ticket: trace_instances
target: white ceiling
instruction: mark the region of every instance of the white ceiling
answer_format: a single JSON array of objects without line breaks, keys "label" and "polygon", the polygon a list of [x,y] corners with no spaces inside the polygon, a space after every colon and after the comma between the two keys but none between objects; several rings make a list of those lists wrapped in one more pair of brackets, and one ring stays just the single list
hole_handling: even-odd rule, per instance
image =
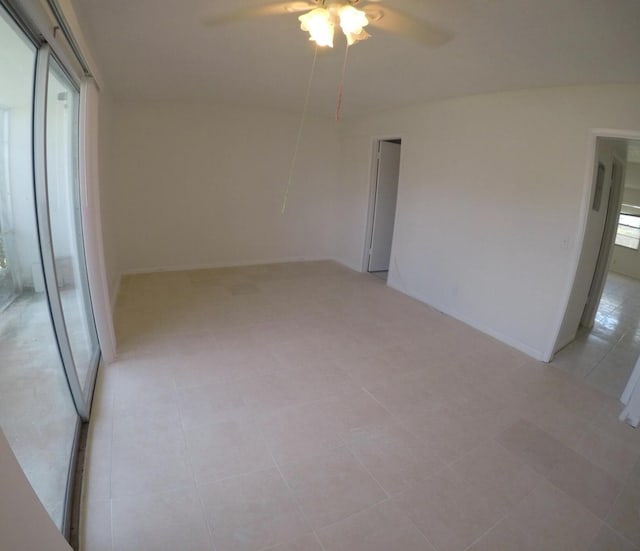
[{"label": "white ceiling", "polygon": [[[383,0],[388,6],[430,21],[452,32],[454,38],[439,48],[429,48],[405,38],[371,29],[372,38],[350,48],[342,115],[348,117],[434,99],[495,91],[566,85],[640,82],[640,0]],[[301,111],[314,50],[300,29],[295,13],[215,26],[205,26],[204,20],[231,13],[243,7],[268,4],[262,0],[73,0],[76,11],[108,85],[117,98],[131,100],[209,100]],[[318,57],[310,108],[314,113],[330,116],[334,111],[344,52],[343,43],[338,42],[335,49]]]}]

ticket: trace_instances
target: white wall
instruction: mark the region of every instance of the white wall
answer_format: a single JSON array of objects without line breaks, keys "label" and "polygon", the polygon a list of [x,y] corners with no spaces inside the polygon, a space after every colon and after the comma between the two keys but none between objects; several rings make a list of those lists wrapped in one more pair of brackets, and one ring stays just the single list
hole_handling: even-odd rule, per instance
[{"label": "white wall", "polygon": [[285,214],[280,212],[299,123],[299,115],[207,104],[152,103],[129,103],[115,105],[113,122],[114,190],[118,202],[110,216],[118,228],[119,263],[124,272],[172,268],[253,263],[291,259],[332,257],[335,238],[334,204],[337,194],[338,127],[335,122],[309,118],[305,126],[293,184]]},{"label": "white wall", "polygon": [[341,172],[336,258],[359,270],[362,264],[369,193],[372,136],[401,136],[403,148],[397,214],[389,284],[483,330],[537,358],[546,359],[551,352],[564,313],[577,262],[582,219],[581,204],[587,185],[585,180],[590,128],[640,129],[640,86],[604,86],[533,90],[493,94],[441,101],[355,120],[343,126]]},{"label": "white wall", "polygon": [[372,144],[373,137],[403,137],[403,149],[394,244],[388,283],[538,358],[549,359],[564,316],[579,259],[586,204],[590,128],[640,129],[640,86],[596,86],[509,92],[439,101],[340,123],[310,119],[306,126],[288,211],[281,216],[280,208],[299,119],[298,115],[207,104],[153,103],[116,104],[111,108],[113,161],[108,194],[112,198],[108,224],[117,228],[118,259],[108,262],[125,272],[196,266],[229,265],[289,259],[333,257],[357,270],[362,268],[369,194]]},{"label": "white wall", "polygon": [[126,196],[118,198],[118,190],[114,176],[113,155],[113,103],[108,91],[103,87],[99,93],[98,150],[98,159],[100,190],[100,202],[106,273],[111,301],[115,302],[118,289],[121,271],[118,255],[118,219],[117,206],[119,201],[126,200]]},{"label": "white wall", "polygon": [[[640,251],[636,251],[628,248],[618,246],[614,246],[613,254],[610,269],[615,272],[635,278],[640,280]],[[623,199],[624,203],[640,206],[640,163],[627,163],[626,167],[625,184]]]},{"label": "white wall", "polygon": [[0,549],[7,550],[34,551],[70,551],[71,549],[58,530],[41,504],[19,465],[1,429],[0,432],[0,498]]}]

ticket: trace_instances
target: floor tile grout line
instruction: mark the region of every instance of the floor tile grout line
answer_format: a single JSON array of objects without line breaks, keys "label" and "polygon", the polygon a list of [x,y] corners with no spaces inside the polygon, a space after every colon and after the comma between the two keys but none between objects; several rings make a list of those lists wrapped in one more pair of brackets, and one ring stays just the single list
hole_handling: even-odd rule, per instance
[{"label": "floor tile grout line", "polygon": [[608,528],[624,541],[628,543],[636,549],[640,549],[640,546],[630,539],[623,533],[606,521],[602,521],[604,526]]},{"label": "floor tile grout line", "polygon": [[435,544],[427,535],[417,524],[410,515],[406,514],[403,510],[402,513],[408,520],[416,529],[423,537],[428,544],[432,547],[434,551],[441,551]]},{"label": "floor tile grout line", "polygon": [[250,476],[269,471],[275,468],[277,466],[274,462],[274,465],[266,467],[260,467],[260,468],[231,475],[227,476],[219,477],[214,477],[207,479],[200,480],[196,478],[196,482],[197,486],[203,486],[225,482],[232,481],[239,478]]},{"label": "floor tile grout line", "polygon": [[109,498],[109,502],[110,530],[110,546],[112,551],[116,551],[115,548],[115,541],[114,526],[113,517],[114,519],[113,510],[113,500]]},{"label": "floor tile grout line", "polygon": [[638,548],[640,548],[635,542],[631,542],[625,535],[620,532],[613,526],[609,523],[608,519],[615,505],[627,489],[629,481],[635,477],[635,476],[632,470],[627,476],[623,482],[621,482],[621,486],[616,496],[612,501],[608,511],[602,520],[602,522],[617,534],[623,538],[624,540],[634,544]]},{"label": "floor tile grout line", "polygon": [[463,551],[467,551],[497,527],[501,523],[512,515],[514,508],[525,500],[535,492],[537,488],[537,484],[524,496],[520,499],[516,505],[511,507],[505,514],[488,529],[468,545]]},{"label": "floor tile grout line", "polygon": [[[523,421],[531,424],[546,434],[546,436],[555,440],[557,444],[580,456],[581,459],[587,462],[589,466],[603,473],[614,480],[620,487],[615,499],[611,503],[608,513],[615,502],[624,490],[627,479],[633,475],[629,473],[624,481],[611,473],[604,467],[594,462],[588,457],[568,444],[549,433],[543,428],[534,423],[520,419]],[[558,487],[548,476],[538,473],[556,487],[582,506],[597,518],[604,522],[604,518],[601,518],[574,497],[566,493],[563,489]],[[492,439],[512,455],[522,461],[524,461],[505,446],[495,437]],[[525,461],[523,463],[533,469],[534,468]],[[580,438],[584,437],[586,433],[583,433]],[[554,470],[552,468],[549,474]]]},{"label": "floor tile grout line", "polygon": [[[328,527],[345,521],[355,516],[375,508],[384,503],[389,502],[393,503],[393,495],[389,494],[370,471],[366,467],[359,458],[356,453],[352,450],[348,444],[344,444],[346,449],[377,484],[382,490],[386,497],[383,499],[360,510],[350,514],[345,517],[344,518],[329,524],[322,527],[323,530]],[[402,513],[411,523],[422,534],[426,541],[436,549],[436,548],[433,544],[416,524],[410,516],[403,512]],[[425,478],[429,478],[437,473],[430,473],[432,474]]]},{"label": "floor tile grout line", "polygon": [[115,551],[115,531],[113,509],[113,464],[114,430],[114,421],[113,416],[115,412],[115,393],[111,398],[111,406],[109,410],[110,426],[109,464],[109,503],[110,525],[111,547],[113,551]]},{"label": "floor tile grout line", "polygon": [[324,544],[318,534],[316,529],[315,528],[312,532],[313,535],[316,541],[319,545],[322,551],[327,551],[327,550]]},{"label": "floor tile grout line", "polygon": [[307,516],[297,498],[295,492],[282,472],[269,447],[267,447],[268,452],[279,474],[280,478],[285,485],[292,500],[295,505],[299,515],[305,522],[312,531],[321,545],[322,551],[326,551],[325,547],[317,536],[314,524]]},{"label": "floor tile grout line", "polygon": [[192,482],[173,485],[160,490],[142,491],[120,495],[120,496],[111,498],[111,501],[115,502],[132,499],[146,497],[158,496],[166,494],[175,493],[186,489],[195,487],[193,481]]},{"label": "floor tile grout line", "polygon": [[113,497],[113,459],[114,437],[114,421],[113,417],[115,413],[115,395],[111,397],[111,404],[109,412],[110,433],[109,442],[109,498],[112,499]]},{"label": "floor tile grout line", "polygon": [[392,502],[392,497],[385,497],[385,498],[367,506],[357,511],[353,512],[338,520],[331,522],[320,527],[315,530],[316,532],[327,528],[344,522],[354,517],[365,513],[383,504],[388,502]]},{"label": "floor tile grout line", "polygon": [[375,396],[366,386],[362,386],[361,389],[363,391],[368,395],[393,418],[395,422],[400,423],[402,422],[402,419],[391,411],[380,402]]},{"label": "floor tile grout line", "polygon": [[563,494],[565,498],[567,498],[576,504],[594,518],[601,524],[605,524],[605,520],[600,517],[584,504],[574,496],[570,495],[567,491],[560,487],[553,481],[547,476],[540,473],[538,473],[546,482],[554,487],[558,491]]},{"label": "floor tile grout line", "polygon": [[183,420],[181,411],[179,407],[176,407],[180,421],[182,438],[186,456],[194,486],[194,491],[200,507],[200,511],[206,527],[209,540],[212,550],[216,551],[216,546],[214,540],[212,525],[211,527],[205,508],[202,494],[199,487],[188,444],[187,443]]},{"label": "floor tile grout line", "polygon": [[349,444],[345,444],[345,449],[349,454],[358,464],[372,479],[382,491],[386,497],[383,501],[387,500],[391,498],[391,496],[386,490],[383,486],[371,472],[364,464],[360,459],[356,453],[352,450]]}]

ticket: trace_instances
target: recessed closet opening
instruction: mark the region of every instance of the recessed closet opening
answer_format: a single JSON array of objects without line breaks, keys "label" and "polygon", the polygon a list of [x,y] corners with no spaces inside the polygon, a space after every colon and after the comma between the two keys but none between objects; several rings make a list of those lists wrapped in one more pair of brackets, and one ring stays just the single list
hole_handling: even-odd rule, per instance
[{"label": "recessed closet opening", "polygon": [[401,151],[401,139],[397,138],[376,140],[374,144],[368,228],[365,249],[365,264],[364,269],[370,273],[386,281],[391,260],[391,254],[395,221],[399,178]]}]

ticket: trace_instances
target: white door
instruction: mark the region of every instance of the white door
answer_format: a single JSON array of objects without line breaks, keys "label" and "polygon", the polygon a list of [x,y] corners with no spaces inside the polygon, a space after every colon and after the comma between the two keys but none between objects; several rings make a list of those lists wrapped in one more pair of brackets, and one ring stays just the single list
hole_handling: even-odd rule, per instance
[{"label": "white door", "polygon": [[397,143],[380,141],[379,145],[373,221],[369,255],[368,272],[387,271],[389,267],[394,225],[398,186],[401,146]]}]

